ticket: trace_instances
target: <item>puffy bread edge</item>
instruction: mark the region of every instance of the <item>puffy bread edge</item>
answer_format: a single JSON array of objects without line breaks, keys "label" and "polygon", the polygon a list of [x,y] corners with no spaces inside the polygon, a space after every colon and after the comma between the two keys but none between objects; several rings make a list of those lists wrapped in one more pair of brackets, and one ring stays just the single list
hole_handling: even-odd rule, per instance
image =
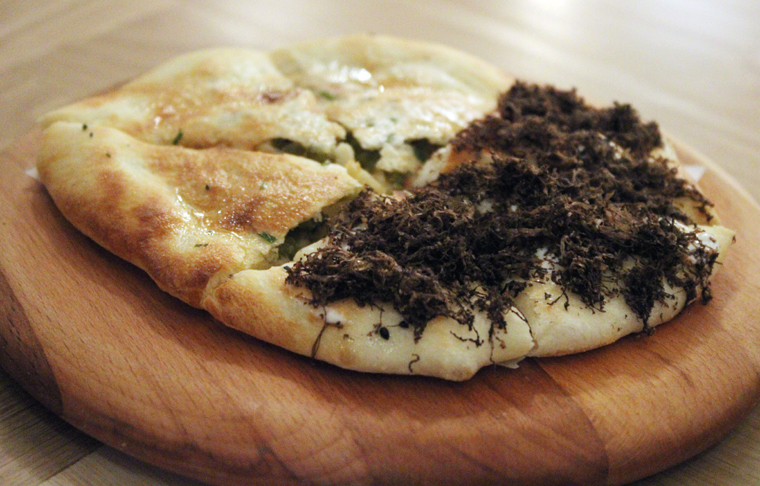
[{"label": "puffy bread edge", "polygon": [[429,322],[420,340],[415,342],[412,328],[400,326],[401,316],[389,306],[383,305],[359,307],[353,300],[345,300],[322,307],[313,307],[308,302],[308,291],[285,284],[286,272],[282,266],[264,270],[247,270],[238,273],[214,289],[203,302],[203,306],[217,319],[245,333],[294,352],[352,370],[381,373],[426,375],[457,381],[469,379],[483,366],[522,359],[534,346],[530,331],[523,317],[515,311],[507,313],[507,331],[496,331],[492,341],[487,341],[490,323],[483,313],[477,313],[472,331],[449,318],[439,317]]},{"label": "puffy bread edge", "polygon": [[[635,314],[620,295],[606,302],[603,311],[592,309],[583,304],[578,296],[571,293],[567,293],[567,303],[560,287],[551,282],[537,282],[530,286],[515,298],[515,304],[528,321],[537,346],[528,354],[533,357],[550,357],[578,353],[608,345],[628,335],[642,331],[644,324]],[[649,326],[654,327],[672,320],[688,304],[685,290],[664,283],[666,292],[674,296],[663,302],[656,302],[651,312]],[[721,226],[698,226],[699,230],[712,236],[718,244],[718,255],[712,271],[711,278],[718,272],[734,239],[734,231]]]}]

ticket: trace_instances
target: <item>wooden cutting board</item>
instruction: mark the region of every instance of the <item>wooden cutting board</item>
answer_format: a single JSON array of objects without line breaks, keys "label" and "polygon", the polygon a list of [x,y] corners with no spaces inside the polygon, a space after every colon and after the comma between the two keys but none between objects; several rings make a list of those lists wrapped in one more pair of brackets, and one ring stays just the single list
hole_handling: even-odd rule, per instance
[{"label": "wooden cutting board", "polygon": [[59,213],[41,185],[24,171],[33,166],[39,132],[33,132],[1,154],[0,225],[0,364],[37,399],[74,426],[112,446],[151,463],[213,484],[536,484],[622,484],[657,472],[693,456],[717,441],[752,410],[760,395],[760,207],[718,169],[687,149],[679,148],[684,163],[706,165],[702,188],[717,205],[726,225],[738,230],[737,241],[714,285],[715,298],[707,307],[697,303],[650,337],[630,337],[603,349],[566,358],[524,361],[517,371],[492,366],[464,384],[419,377],[378,376],[347,371],[291,354],[229,329],[162,292],[141,271],[106,252],[76,231]]}]

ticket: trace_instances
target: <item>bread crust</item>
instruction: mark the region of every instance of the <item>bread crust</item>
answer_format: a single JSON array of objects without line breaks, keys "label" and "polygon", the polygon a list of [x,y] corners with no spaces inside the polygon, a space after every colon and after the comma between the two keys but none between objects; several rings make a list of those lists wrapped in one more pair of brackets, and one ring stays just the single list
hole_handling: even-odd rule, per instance
[{"label": "bread crust", "polygon": [[[548,357],[579,353],[608,345],[626,336],[644,330],[645,322],[633,312],[622,295],[609,298],[601,309],[590,308],[575,294],[565,292],[556,284],[547,279],[530,285],[515,298],[515,305],[523,314],[530,325],[536,344],[528,355],[532,357]],[[690,303],[684,290],[663,282],[664,291],[670,296],[663,301],[655,303],[646,325],[653,328],[671,320]],[[734,232],[721,226],[700,226],[693,230],[703,233],[719,251],[712,273],[712,278],[717,273],[734,238]]]},{"label": "bread crust", "polygon": [[[600,309],[590,309],[575,295],[567,294],[549,279],[530,283],[505,314],[506,328],[494,330],[485,314],[476,310],[471,328],[443,316],[429,321],[421,337],[403,323],[400,314],[385,302],[361,307],[351,299],[313,307],[308,290],[285,284],[288,264],[279,251],[295,227],[321,218],[335,206],[357,195],[366,184],[382,191],[393,174],[418,172],[415,183],[424,184],[477,155],[453,151],[447,144],[469,122],[490,112],[513,79],[485,62],[450,48],[381,36],[360,35],[298,44],[270,52],[225,48],[200,51],[178,57],[118,89],[56,110],[40,119],[44,130],[38,157],[38,174],[59,209],[72,224],[106,249],[145,270],[162,289],[193,306],[206,309],[222,323],[286,349],[349,369],[370,372],[429,375],[451,380],[469,379],[482,367],[497,363],[514,363],[527,356],[538,357],[577,353],[605,345],[644,328],[644,323],[618,295]],[[717,216],[684,199],[681,209],[701,225],[690,230],[702,233],[719,250],[717,271],[735,235],[718,224]],[[648,325],[653,327],[673,318],[687,304],[684,290],[666,287],[672,298],[656,305]],[[439,150],[423,165],[414,152],[413,142],[423,140]],[[663,157],[682,172],[674,152],[667,145],[653,156]],[[284,141],[300,150],[299,156],[280,152]],[[296,260],[315,250],[322,241],[297,253]],[[372,167],[357,160],[367,153],[375,159]]]},{"label": "bread crust", "polygon": [[80,230],[105,248],[145,270],[164,290],[197,308],[210,282],[243,269],[270,266],[277,258],[276,248],[290,229],[320,213],[322,209],[359,192],[362,187],[338,165],[322,165],[310,160],[283,154],[271,154],[224,148],[197,150],[144,143],[116,129],[100,126],[88,127],[70,122],[56,122],[45,130],[41,144],[38,165],[39,176],[61,212]]},{"label": "bread crust", "polygon": [[427,375],[457,381],[469,379],[482,367],[498,363],[514,362],[523,358],[535,345],[525,318],[514,309],[505,314],[506,328],[498,331],[488,340],[490,322],[483,312],[476,312],[473,326],[469,329],[450,318],[438,317],[428,322],[425,332],[417,341],[413,329],[401,326],[402,317],[390,306],[384,303],[361,307],[352,300],[345,300],[318,307],[310,305],[308,291],[285,284],[286,272],[281,266],[262,271],[249,270],[238,273],[217,287],[204,302],[204,307],[219,320],[241,331],[295,352],[353,370],[378,373]]}]

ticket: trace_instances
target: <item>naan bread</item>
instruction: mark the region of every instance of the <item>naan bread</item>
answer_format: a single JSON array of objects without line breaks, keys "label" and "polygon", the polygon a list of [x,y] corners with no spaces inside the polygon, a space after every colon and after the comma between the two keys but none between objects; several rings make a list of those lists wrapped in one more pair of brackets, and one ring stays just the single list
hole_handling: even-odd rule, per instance
[{"label": "naan bread", "polygon": [[[237,48],[208,49],[180,56],[114,91],[61,108],[41,117],[43,127],[59,120],[115,128],[147,143],[202,148],[223,146],[255,151],[294,150],[311,158],[342,162],[360,182],[382,189],[388,175],[415,171],[421,163],[415,155],[414,142],[424,141],[432,145],[443,145],[471,121],[494,109],[498,95],[510,85],[513,79],[481,60],[445,47],[378,36],[362,35],[293,45],[267,53]],[[364,157],[374,159],[366,168],[372,176],[356,163]]]},{"label": "naan bread", "polygon": [[82,124],[55,122],[44,131],[38,162],[39,177],[61,211],[78,229],[109,250],[143,269],[166,291],[198,308],[210,284],[244,269],[268,267],[278,262],[278,248],[290,229],[321,214],[322,210],[358,193],[362,186],[336,164],[325,165],[300,157],[223,148],[194,149],[145,143],[113,128],[102,126],[86,127]]},{"label": "naan bread", "polygon": [[[37,161],[40,178],[61,212],[82,232],[107,249],[146,271],[159,287],[191,305],[206,309],[223,323],[283,348],[346,368],[370,372],[429,375],[454,380],[469,379],[482,367],[495,363],[512,364],[525,357],[566,354],[603,346],[644,326],[621,299],[607,301],[604,312],[591,310],[569,294],[567,308],[548,304],[563,292],[549,280],[530,285],[503,314],[505,326],[494,328],[486,313],[472,305],[473,323],[465,327],[450,317],[438,316],[428,322],[422,335],[416,334],[392,305],[382,302],[361,305],[350,298],[320,306],[311,306],[309,290],[286,283],[289,268],[327,244],[321,224],[367,186],[390,194],[406,181],[422,186],[478,154],[462,154],[448,144],[462,129],[495,109],[498,98],[514,81],[488,64],[460,52],[438,46],[385,37],[363,35],[298,44],[269,52],[230,48],[206,50],[184,55],[113,91],[53,111],[40,119],[44,130]],[[701,226],[693,228],[722,258],[734,235],[684,200],[684,212],[692,213]],[[669,320],[687,304],[684,292],[671,288],[674,298],[653,309],[650,327]]]},{"label": "naan bread", "polygon": [[[413,144],[423,141],[431,146],[443,145],[470,122],[493,109],[498,95],[512,80],[492,66],[470,56],[444,47],[377,36],[361,36],[300,44],[267,53],[226,47],[186,54],[113,91],[53,111],[40,119],[45,130],[38,162],[39,176],[62,213],[79,229],[107,249],[145,270],[162,289],[196,307],[206,307],[223,321],[267,341],[350,368],[391,373],[418,373],[463,380],[491,361],[487,351],[467,352],[467,343],[450,335],[451,322],[432,323],[430,335],[418,346],[394,329],[392,339],[380,347],[369,333],[378,324],[379,308],[358,308],[349,301],[326,309],[329,315],[351,315],[339,337],[332,325],[322,333],[325,318],[293,297],[293,289],[284,287],[281,250],[290,231],[305,223],[320,220],[367,185],[386,191],[392,175],[413,172],[421,164]],[[522,357],[533,345],[523,320],[510,318],[514,323],[514,350],[493,353],[499,361]],[[394,310],[383,310],[383,325],[393,327]],[[356,161],[362,156],[373,158],[370,165]]]},{"label": "naan bread", "polygon": [[213,316],[233,327],[290,350],[349,369],[368,372],[429,375],[458,381],[470,378],[482,367],[495,363],[511,363],[521,359],[535,346],[530,330],[523,316],[514,309],[505,315],[507,327],[495,333],[492,340],[485,345],[475,343],[489,334],[490,322],[483,312],[478,312],[470,330],[448,317],[438,317],[429,322],[421,339],[415,340],[413,328],[403,326],[401,315],[388,304],[360,306],[350,298],[321,307],[303,304],[309,299],[308,291],[285,283],[287,273],[281,265],[264,271],[250,270],[240,272],[216,288],[204,304]]}]

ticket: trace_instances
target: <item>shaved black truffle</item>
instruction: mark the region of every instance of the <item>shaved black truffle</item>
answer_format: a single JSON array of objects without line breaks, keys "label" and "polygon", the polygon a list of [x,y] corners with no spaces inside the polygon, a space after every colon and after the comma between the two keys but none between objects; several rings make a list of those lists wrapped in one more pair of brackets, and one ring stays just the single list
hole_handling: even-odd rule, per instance
[{"label": "shaved black truffle", "polygon": [[471,124],[453,140],[453,149],[472,159],[427,186],[396,196],[382,196],[367,189],[329,221],[329,243],[288,268],[287,283],[309,288],[314,307],[352,297],[359,305],[391,303],[420,339],[427,323],[437,316],[448,316],[471,329],[475,310],[485,311],[492,323],[491,332],[506,325],[503,315],[512,307],[514,297],[534,281],[549,279],[593,309],[602,311],[607,300],[621,294],[633,311],[647,325],[653,305],[668,298],[663,282],[685,289],[690,299],[702,288],[703,301],[709,299],[708,279],[717,254],[684,228],[695,223],[674,205],[675,198],[690,198],[705,212],[710,203],[661,159],[649,156],[663,142],[657,125],[643,122],[628,104],[598,110],[587,105],[575,92],[518,83],[499,99],[498,112]]}]

